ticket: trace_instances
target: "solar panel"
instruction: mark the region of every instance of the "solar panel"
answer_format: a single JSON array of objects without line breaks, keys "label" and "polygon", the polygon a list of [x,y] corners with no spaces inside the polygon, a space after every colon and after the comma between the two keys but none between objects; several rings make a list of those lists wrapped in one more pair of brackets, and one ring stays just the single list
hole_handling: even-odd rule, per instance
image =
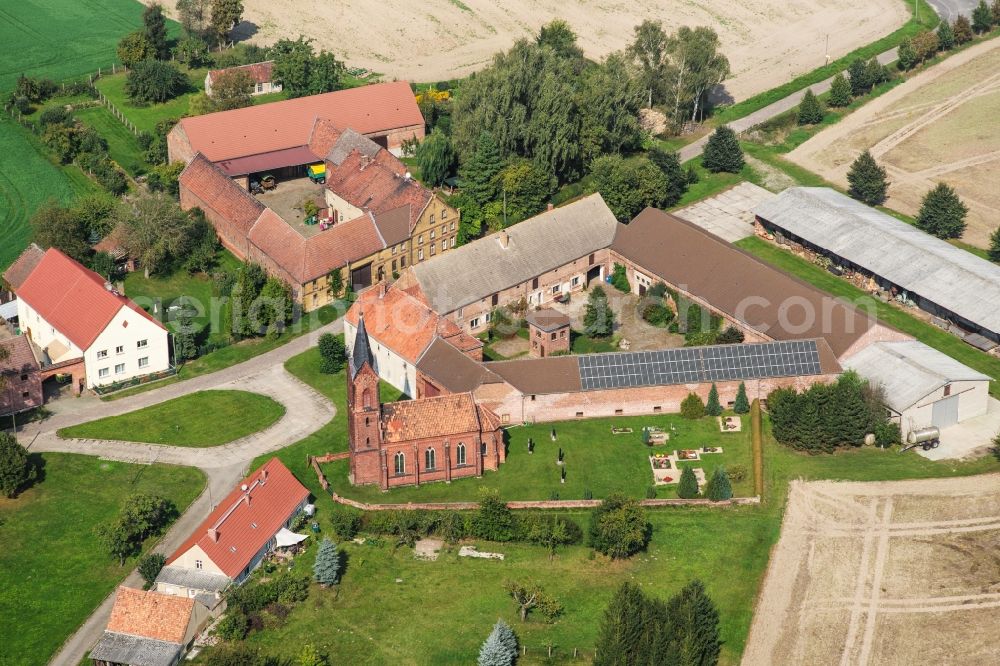
[{"label": "solar panel", "polygon": [[732,381],[790,376],[816,375],[821,373],[819,355],[815,340],[790,341],[679,348],[662,350],[583,355],[578,357],[581,386],[586,390],[723,381]]}]

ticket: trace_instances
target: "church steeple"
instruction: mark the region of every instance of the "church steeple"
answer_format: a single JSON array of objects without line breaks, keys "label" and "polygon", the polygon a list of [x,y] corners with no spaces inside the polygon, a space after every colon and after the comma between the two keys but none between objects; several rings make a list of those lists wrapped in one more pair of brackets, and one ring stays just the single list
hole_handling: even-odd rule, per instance
[{"label": "church steeple", "polygon": [[366,362],[374,371],[374,360],[362,313],[359,317],[359,321],[350,363],[351,377],[353,379]]}]

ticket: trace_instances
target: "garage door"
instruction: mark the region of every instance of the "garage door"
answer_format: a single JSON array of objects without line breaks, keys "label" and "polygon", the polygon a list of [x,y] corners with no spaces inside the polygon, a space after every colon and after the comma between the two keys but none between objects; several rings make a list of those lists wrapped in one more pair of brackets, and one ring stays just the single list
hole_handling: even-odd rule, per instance
[{"label": "garage door", "polygon": [[959,405],[959,395],[954,395],[936,402],[932,405],[932,425],[942,428],[952,425],[958,422]]}]

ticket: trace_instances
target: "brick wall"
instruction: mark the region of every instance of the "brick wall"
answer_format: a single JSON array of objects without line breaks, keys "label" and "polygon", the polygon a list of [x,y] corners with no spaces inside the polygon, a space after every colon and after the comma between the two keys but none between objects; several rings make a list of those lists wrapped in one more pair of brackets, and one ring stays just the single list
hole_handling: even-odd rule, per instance
[{"label": "brick wall", "polygon": [[366,134],[366,136],[374,140],[380,138],[385,138],[388,149],[398,151],[404,141],[415,138],[421,142],[425,137],[425,128],[423,124],[419,124],[382,132],[377,132]]},{"label": "brick wall", "polygon": [[211,207],[182,183],[179,188],[179,196],[181,208],[187,210],[197,207],[203,211],[207,220],[213,225],[222,244],[239,259],[245,259],[248,255],[248,247],[249,243],[245,235],[231,224],[228,219]]},{"label": "brick wall", "polygon": [[173,127],[167,136],[168,161],[173,162],[180,161],[186,164],[194,157],[195,152],[192,147],[188,138],[182,127],[178,124]]},{"label": "brick wall", "polygon": [[[394,504],[390,503],[382,504],[365,503],[343,497],[332,491],[332,501],[366,511],[411,510],[449,511],[460,510],[478,510],[478,502],[450,502]],[[760,505],[760,497],[741,497],[722,501],[714,501],[706,499],[646,499],[638,501],[641,506],[654,508],[659,507],[692,505],[697,506],[726,507],[744,505]],[[513,501],[505,503],[512,510],[576,509],[595,508],[601,504],[601,500],[550,500],[546,501]]]}]

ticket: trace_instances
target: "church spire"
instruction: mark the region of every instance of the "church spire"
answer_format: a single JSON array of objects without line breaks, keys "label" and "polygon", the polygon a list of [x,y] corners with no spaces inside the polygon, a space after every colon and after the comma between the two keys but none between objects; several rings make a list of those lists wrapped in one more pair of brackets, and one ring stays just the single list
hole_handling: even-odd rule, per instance
[{"label": "church spire", "polygon": [[352,380],[366,362],[374,371],[374,359],[371,352],[369,340],[362,313],[360,316],[351,359],[351,376]]}]

